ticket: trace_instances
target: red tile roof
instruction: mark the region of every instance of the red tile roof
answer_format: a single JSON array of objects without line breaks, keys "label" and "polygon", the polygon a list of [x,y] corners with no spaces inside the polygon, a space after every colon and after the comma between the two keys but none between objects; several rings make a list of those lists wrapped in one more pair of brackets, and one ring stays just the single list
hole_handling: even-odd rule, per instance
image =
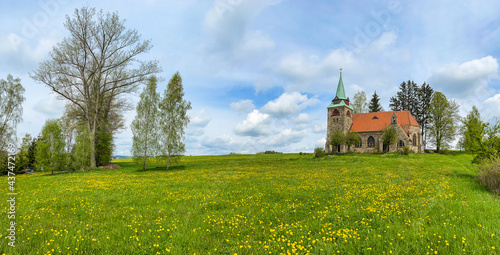
[{"label": "red tile roof", "polygon": [[409,111],[388,111],[384,112],[378,112],[357,114],[353,115],[353,124],[350,131],[361,132],[366,132],[379,131],[383,130],[390,125],[392,116],[395,112],[398,119],[398,123],[401,127],[408,126],[416,126],[420,127],[418,123],[410,113]]}]

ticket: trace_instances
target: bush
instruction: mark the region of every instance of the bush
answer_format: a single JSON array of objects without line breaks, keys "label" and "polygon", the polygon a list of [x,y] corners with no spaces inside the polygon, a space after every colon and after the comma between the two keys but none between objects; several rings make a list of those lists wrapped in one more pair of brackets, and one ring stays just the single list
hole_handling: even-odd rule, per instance
[{"label": "bush", "polygon": [[500,195],[500,162],[498,161],[497,161],[493,163],[486,163],[480,166],[480,171],[478,175],[478,179],[481,184],[487,186],[492,192]]},{"label": "bush", "polygon": [[277,152],[273,150],[274,151],[268,151],[270,150],[266,151],[262,154],[282,154],[282,152]]},{"label": "bush", "polygon": [[315,158],[320,158],[325,156],[325,152],[323,148],[319,147],[318,147],[314,149]]},{"label": "bush", "polygon": [[378,154],[379,153],[378,149],[374,149],[373,152],[374,154]]},{"label": "bush", "polygon": [[404,146],[401,151],[401,154],[405,155],[409,155],[411,152],[410,148],[408,146]]}]

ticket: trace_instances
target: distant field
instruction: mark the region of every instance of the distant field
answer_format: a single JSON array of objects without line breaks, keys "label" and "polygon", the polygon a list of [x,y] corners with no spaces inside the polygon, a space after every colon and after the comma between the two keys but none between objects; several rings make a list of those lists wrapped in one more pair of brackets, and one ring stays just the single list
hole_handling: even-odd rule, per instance
[{"label": "distant field", "polygon": [[[117,160],[123,168],[53,175],[39,174],[18,176],[16,180],[17,193],[17,219],[16,248],[9,248],[5,239],[0,244],[0,250],[8,254],[272,254],[500,254],[500,199],[492,195],[475,181],[475,167],[470,164],[472,157],[468,155],[450,155],[424,154],[405,156],[392,154],[378,155],[346,155],[314,159],[312,155],[285,154],[281,155],[242,155],[185,157],[168,172],[162,167],[152,167],[143,172],[128,159]],[[3,240],[9,224],[7,217],[7,192],[5,188],[0,225]]]}]

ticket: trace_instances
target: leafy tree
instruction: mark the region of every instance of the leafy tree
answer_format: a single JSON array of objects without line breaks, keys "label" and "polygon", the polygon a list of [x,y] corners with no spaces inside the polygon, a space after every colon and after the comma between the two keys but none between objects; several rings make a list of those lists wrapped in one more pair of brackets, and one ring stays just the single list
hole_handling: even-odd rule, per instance
[{"label": "leafy tree", "polygon": [[351,104],[354,110],[354,114],[366,113],[368,109],[367,97],[364,91],[358,91],[353,97]]},{"label": "leafy tree", "polygon": [[356,146],[360,145],[361,141],[361,138],[357,132],[352,132],[347,133],[345,137],[345,142],[348,147],[348,151],[350,151],[350,147],[353,145],[357,145]]},{"label": "leafy tree", "polygon": [[380,104],[380,99],[376,92],[377,91],[375,91],[370,102],[369,107],[368,105],[369,112],[379,112],[384,110]]},{"label": "leafy tree", "polygon": [[384,132],[382,136],[382,140],[383,144],[389,146],[394,144],[398,142],[399,138],[397,131],[394,127],[395,126],[389,126],[384,129]]},{"label": "leafy tree", "polygon": [[21,145],[17,154],[16,163],[16,167],[18,167],[20,171],[24,170],[29,167],[33,166],[30,161],[30,149],[33,139],[30,134],[26,133],[23,139],[22,140]]},{"label": "leafy tree", "polygon": [[157,123],[158,113],[158,106],[160,97],[156,91],[157,85],[157,78],[152,76],[140,96],[140,100],[136,109],[136,116],[131,125],[131,129],[133,133],[133,138],[132,153],[136,162],[138,163],[142,160],[142,169],[145,170],[146,162],[149,158],[157,157],[159,148],[158,137],[158,127]]},{"label": "leafy tree", "polygon": [[183,99],[184,95],[182,79],[178,71],[176,72],[170,80],[166,89],[164,95],[159,104],[159,116],[158,120],[159,128],[159,137],[161,154],[167,161],[167,170],[169,169],[170,161],[176,159],[185,152],[185,145],[183,142],[185,135],[185,130],[190,120],[187,111],[191,109],[191,103]]},{"label": "leafy tree", "polygon": [[81,169],[83,170],[91,165],[90,162],[91,157],[90,150],[91,144],[90,135],[86,126],[82,126],[78,131],[75,142],[75,145],[73,149],[73,156],[75,160],[74,163],[74,169]]},{"label": "leafy tree", "polygon": [[62,133],[62,130],[57,119],[47,120],[42,130],[40,139],[37,142],[36,165],[39,169],[43,168],[49,170],[53,173],[56,171],[62,170],[65,166],[65,150],[64,137]]},{"label": "leafy tree", "polygon": [[485,138],[489,124],[482,121],[480,114],[476,106],[474,105],[472,109],[462,121],[463,125],[463,135],[462,133],[463,141],[463,146],[466,152],[473,154],[477,153],[484,150],[484,143],[483,141]]},{"label": "leafy tree", "polygon": [[22,115],[23,111],[22,104],[25,99],[23,95],[25,90],[21,84],[21,80],[18,78],[14,79],[12,75],[8,75],[6,80],[0,79],[0,150],[5,148],[5,144],[10,141],[14,142],[16,133],[16,127],[18,123],[22,121]]},{"label": "leafy tree", "polygon": [[113,138],[112,134],[109,133],[104,130],[105,129],[99,128],[98,131],[96,138],[95,147],[97,153],[96,156],[96,165],[99,166],[107,165],[110,163],[112,154],[114,147]]},{"label": "leafy tree", "polygon": [[117,13],[111,13],[96,12],[95,8],[84,7],[75,10],[73,18],[67,16],[64,26],[68,29],[70,35],[50,51],[51,59],[41,63],[38,69],[30,75],[35,81],[45,84],[61,98],[67,100],[77,110],[88,129],[90,136],[91,167],[96,167],[96,139],[99,133],[99,127],[109,134],[105,125],[112,124],[108,119],[114,112],[110,110],[112,106],[119,107],[123,102],[118,100],[120,95],[134,91],[139,83],[146,81],[149,76],[160,71],[157,61],[143,61],[138,57],[152,48],[150,41],[141,41],[140,36],[136,30],[127,30],[124,25],[124,20],[120,20]]},{"label": "leafy tree", "polygon": [[431,121],[430,119],[429,132],[430,142],[435,145],[438,152],[442,149],[448,148],[450,143],[454,140],[456,131],[456,127],[455,123],[459,120],[458,112],[459,108],[458,104],[454,101],[448,101],[445,95],[440,92],[435,92],[431,102],[430,111]]},{"label": "leafy tree", "polygon": [[343,132],[339,129],[335,129],[332,134],[330,138],[329,144],[333,146],[333,147],[335,151],[338,146],[345,144],[346,140],[346,137]]}]

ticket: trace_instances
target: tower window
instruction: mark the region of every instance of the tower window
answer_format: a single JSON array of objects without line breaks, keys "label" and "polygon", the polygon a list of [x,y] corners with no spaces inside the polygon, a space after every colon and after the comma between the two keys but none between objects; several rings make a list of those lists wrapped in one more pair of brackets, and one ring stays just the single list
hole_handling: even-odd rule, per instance
[{"label": "tower window", "polygon": [[340,115],[340,111],[339,113],[338,109],[335,109],[332,114],[332,116],[336,116]]},{"label": "tower window", "polygon": [[351,117],[350,111],[347,111],[346,115],[349,117]]}]

